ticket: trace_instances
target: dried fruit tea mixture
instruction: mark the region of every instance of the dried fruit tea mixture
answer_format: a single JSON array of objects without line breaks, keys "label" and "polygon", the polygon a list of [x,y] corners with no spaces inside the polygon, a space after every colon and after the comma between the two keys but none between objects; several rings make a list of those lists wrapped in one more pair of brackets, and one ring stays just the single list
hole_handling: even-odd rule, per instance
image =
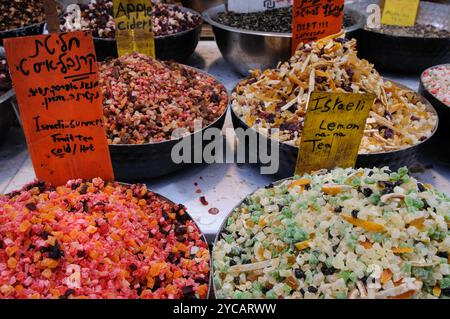
[{"label": "dried fruit tea mixture", "polygon": [[292,145],[299,146],[300,142],[309,94],[314,91],[325,92],[373,93],[377,97],[369,117],[359,153],[374,153],[394,151],[417,145],[431,136],[437,124],[437,116],[429,111],[417,93],[400,87],[389,81],[385,81],[369,62],[358,58],[356,48],[356,39],[348,40],[339,35],[329,37],[316,42],[300,45],[294,56],[289,61],[279,64],[278,68],[261,71],[253,71],[252,75],[238,84],[232,96],[232,108],[248,125],[273,138]]},{"label": "dried fruit tea mixture", "polygon": [[31,25],[39,23],[44,22],[45,18],[43,2],[38,0],[0,0],[0,32],[9,30],[22,28]]},{"label": "dried fruit tea mixture", "polygon": [[208,247],[195,223],[191,220],[183,206],[174,204],[149,191],[144,185],[125,186],[115,183],[107,183],[98,178],[91,181],[74,180],[56,188],[42,182],[36,182],[8,195],[0,195],[0,298],[206,298],[208,290],[210,257]]},{"label": "dried fruit tea mixture", "polygon": [[387,168],[377,169],[335,169],[286,180],[259,190],[249,196],[230,216],[213,250],[215,290],[218,298],[261,298],[276,299],[280,298],[309,299],[333,298],[346,299],[365,299],[450,298],[450,238],[449,234],[450,218],[450,197],[428,185],[422,184],[410,176],[406,167],[394,172]]},{"label": "dried fruit tea mixture", "polygon": [[204,128],[215,121],[225,112],[227,105],[227,93],[225,88],[212,77],[174,62],[162,62],[138,53],[134,53],[100,64],[100,84],[104,97],[104,112],[106,120],[107,137],[110,144],[132,144],[155,143],[170,140],[175,129],[183,128],[192,133],[194,132],[194,120],[201,120]]},{"label": "dried fruit tea mixture", "polygon": [[446,105],[450,107],[450,64],[446,64],[433,67],[426,70],[422,75],[422,81],[426,89],[432,94],[440,101]]}]

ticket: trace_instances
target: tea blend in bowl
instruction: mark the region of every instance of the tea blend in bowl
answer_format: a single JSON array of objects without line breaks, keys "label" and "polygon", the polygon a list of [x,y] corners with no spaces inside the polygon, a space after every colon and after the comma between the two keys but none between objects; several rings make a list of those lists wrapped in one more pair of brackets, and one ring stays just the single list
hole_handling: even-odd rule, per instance
[{"label": "tea blend in bowl", "polygon": [[428,91],[440,101],[446,105],[450,107],[450,64],[446,64],[433,67],[426,70],[422,75],[421,79],[423,84]]},{"label": "tea blend in bowl", "polygon": [[185,129],[191,133],[195,132],[194,120],[202,120],[203,128],[213,123],[225,112],[227,105],[227,92],[223,85],[210,76],[174,62],[162,62],[138,53],[134,53],[100,64],[100,84],[104,97],[104,111],[106,122],[106,128],[109,144],[139,144],[164,142],[172,139],[172,134],[175,129]]},{"label": "tea blend in bowl", "polygon": [[450,38],[450,31],[427,24],[417,24],[411,27],[398,26],[382,25],[381,24],[380,28],[368,28],[366,25],[365,29],[369,31],[377,32],[393,36],[409,37],[430,38]]},{"label": "tea blend in bowl", "polygon": [[[115,38],[115,24],[113,14],[113,2],[109,0],[91,0],[90,4],[79,4],[81,11],[81,23],[77,25],[74,21],[74,13],[66,12],[62,20],[61,31],[87,30],[92,32],[94,37],[101,38]],[[201,20],[200,16],[189,12],[183,11],[177,6],[171,6],[160,3],[153,4],[154,19],[153,24],[153,29],[156,37],[169,35],[189,30],[194,28],[200,24]]]},{"label": "tea blend in bowl", "polygon": [[[224,25],[245,30],[265,32],[288,33],[292,33],[292,7],[286,7],[259,12],[247,13],[224,12],[220,12],[213,20]],[[347,15],[344,15],[344,27],[348,27],[353,25],[357,22],[353,18]]]},{"label": "tea blend in bowl", "polygon": [[38,0],[0,0],[0,32],[12,30],[21,28],[35,24],[37,24],[45,21],[45,17],[44,8],[43,2]]}]

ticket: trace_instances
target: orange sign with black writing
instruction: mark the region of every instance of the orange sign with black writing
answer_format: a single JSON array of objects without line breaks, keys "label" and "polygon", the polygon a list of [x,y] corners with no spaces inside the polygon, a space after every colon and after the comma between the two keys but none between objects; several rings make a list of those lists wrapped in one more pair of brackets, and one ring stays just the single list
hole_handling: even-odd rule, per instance
[{"label": "orange sign with black writing", "polygon": [[293,31],[292,52],[293,54],[299,44],[314,41],[340,32],[343,24],[344,8],[344,4],[345,0],[295,0],[293,10]]},{"label": "orange sign with black writing", "polygon": [[94,46],[91,34],[80,30],[79,32],[44,35],[20,38],[13,38],[4,40],[7,58],[20,109],[21,118],[27,141],[30,154],[37,178],[58,185],[66,184],[68,179],[101,177],[106,180],[113,180],[114,176],[104,127],[102,105]]}]

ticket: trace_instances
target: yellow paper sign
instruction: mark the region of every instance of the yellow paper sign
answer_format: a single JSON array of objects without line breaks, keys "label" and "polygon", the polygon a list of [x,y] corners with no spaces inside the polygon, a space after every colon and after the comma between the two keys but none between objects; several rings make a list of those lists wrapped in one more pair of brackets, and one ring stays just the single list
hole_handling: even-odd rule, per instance
[{"label": "yellow paper sign", "polygon": [[311,95],[305,120],[295,174],[301,174],[322,169],[332,169],[338,167],[354,167],[363,135],[367,118],[375,100],[375,96],[372,94],[313,92]]},{"label": "yellow paper sign", "polygon": [[381,23],[386,25],[409,26],[414,26],[416,21],[420,0],[385,0]]},{"label": "yellow paper sign", "polygon": [[137,52],[150,56],[155,57],[155,49],[153,29],[152,6],[152,0],[114,0],[114,15],[116,30],[116,38],[119,57],[120,56]]}]

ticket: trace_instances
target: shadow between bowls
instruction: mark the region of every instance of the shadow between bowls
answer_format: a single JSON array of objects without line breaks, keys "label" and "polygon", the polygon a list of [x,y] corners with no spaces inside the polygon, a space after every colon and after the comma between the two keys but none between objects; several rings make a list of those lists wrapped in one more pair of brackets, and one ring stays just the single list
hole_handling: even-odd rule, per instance
[{"label": "shadow between bowls", "polygon": [[8,132],[13,125],[16,117],[14,112],[13,103],[12,105],[15,95],[13,88],[8,91],[0,96],[0,143],[3,142],[6,137]]},{"label": "shadow between bowls", "polygon": [[[169,61],[185,62],[195,51],[200,39],[203,21],[199,13],[191,9],[180,7],[181,10],[185,12],[190,12],[195,15],[200,17],[199,25],[189,30],[169,35],[155,37],[155,44],[156,58],[160,60]],[[116,40],[114,39],[94,38],[94,44],[98,61],[103,61],[109,58],[115,58],[118,56]]]},{"label": "shadow between bowls", "polygon": [[20,37],[36,35],[39,35],[43,33],[44,29],[45,22],[41,22],[41,23],[30,25],[22,28],[9,30],[0,32],[0,45],[3,45],[3,40],[7,38]]},{"label": "shadow between bowls", "polygon": [[[388,166],[395,170],[405,166],[411,166],[416,163],[417,157],[425,145],[429,142],[436,132],[439,124],[439,118],[431,136],[426,140],[418,144],[401,150],[396,151],[368,154],[359,154],[357,158],[356,167],[380,167]],[[258,165],[263,166],[259,157],[259,143],[267,143],[267,149],[270,150],[270,146],[274,143],[278,144],[279,150],[279,160],[280,166],[277,174],[273,174],[279,178],[286,178],[294,175],[298,154],[298,147],[269,138],[258,132],[253,128],[251,128],[256,134],[258,141]],[[245,130],[250,128],[235,112],[231,106],[231,113],[233,125],[235,129],[241,128]],[[426,105],[428,112],[437,115],[436,109],[422,96],[417,95],[420,101]],[[245,143],[245,148],[247,155],[249,150],[248,142],[240,140],[239,143]],[[403,89],[412,90],[400,84],[390,81]]]},{"label": "shadow between bowls", "polygon": [[[247,76],[250,70],[257,69],[263,70],[269,68],[275,67],[279,62],[288,60],[291,56],[292,33],[282,33],[251,31],[227,26],[214,20],[218,14],[225,11],[225,5],[218,5],[203,12],[203,20],[212,26],[216,42],[224,58],[231,67],[237,72],[242,75]],[[351,16],[356,23],[352,26],[345,29],[347,38],[351,38],[355,37],[364,24],[364,16],[355,10],[346,9],[346,14]]]}]

